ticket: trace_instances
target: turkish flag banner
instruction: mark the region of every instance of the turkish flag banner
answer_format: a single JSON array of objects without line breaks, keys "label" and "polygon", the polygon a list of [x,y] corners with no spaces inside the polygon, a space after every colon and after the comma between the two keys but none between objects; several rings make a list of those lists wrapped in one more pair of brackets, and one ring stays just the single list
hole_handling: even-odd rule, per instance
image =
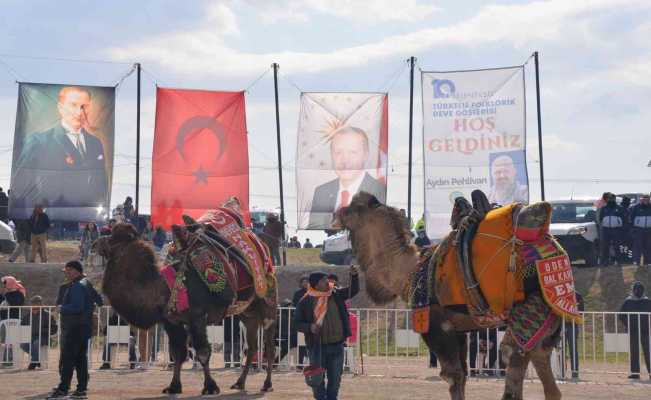
[{"label": "turkish flag banner", "polygon": [[181,224],[183,213],[197,219],[208,209],[215,209],[232,196],[238,197],[245,222],[250,224],[249,207],[249,167],[244,92],[227,92],[157,88],[157,99],[152,167],[151,218],[153,225],[169,229],[172,224]]}]

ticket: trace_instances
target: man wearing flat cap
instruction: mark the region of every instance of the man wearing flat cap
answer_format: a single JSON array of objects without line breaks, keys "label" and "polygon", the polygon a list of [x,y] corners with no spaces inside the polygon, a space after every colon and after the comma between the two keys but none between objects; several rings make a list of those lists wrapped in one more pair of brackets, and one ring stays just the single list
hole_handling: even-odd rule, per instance
[{"label": "man wearing flat cap", "polygon": [[309,275],[309,286],[306,293],[297,306],[295,314],[295,325],[298,331],[305,333],[305,341],[308,348],[311,366],[319,366],[324,369],[327,379],[327,387],[323,380],[318,384],[312,387],[314,398],[318,400],[336,400],[337,398],[343,370],[344,356],[344,341],[352,335],[348,313],[345,301],[355,296],[359,290],[358,274],[355,266],[351,266],[350,287],[343,288],[335,287],[333,283],[328,280],[328,274],[321,272],[315,272]]},{"label": "man wearing flat cap", "polygon": [[47,399],[67,398],[73,373],[76,369],[78,383],[77,388],[71,395],[75,398],[85,398],[88,382],[88,343],[92,333],[92,319],[95,304],[102,305],[102,300],[84,274],[82,264],[77,260],[67,262],[63,270],[66,280],[60,291],[61,298],[57,301],[60,305],[59,309],[61,316],[60,382]]}]

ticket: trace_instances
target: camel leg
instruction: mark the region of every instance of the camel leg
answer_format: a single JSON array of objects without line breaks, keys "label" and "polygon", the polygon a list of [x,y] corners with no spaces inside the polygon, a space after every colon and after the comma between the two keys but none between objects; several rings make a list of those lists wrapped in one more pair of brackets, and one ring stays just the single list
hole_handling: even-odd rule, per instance
[{"label": "camel leg", "polygon": [[181,368],[187,357],[188,348],[187,347],[187,334],[183,326],[165,322],[164,327],[168,335],[171,356],[174,363],[173,377],[169,386],[163,389],[163,393],[170,394],[178,394],[182,393],[182,386],[180,376]]},{"label": "camel leg", "polygon": [[207,339],[206,328],[206,318],[203,316],[194,315],[190,324],[190,332],[193,346],[196,352],[196,358],[202,366],[204,377],[204,386],[202,390],[202,395],[215,395],[220,393],[220,389],[210,373],[209,363],[211,355],[211,346]]},{"label": "camel leg", "polygon": [[273,365],[275,357],[275,339],[276,323],[272,323],[264,329],[264,351],[265,357],[267,361],[267,374],[262,388],[261,389],[262,392],[266,392],[273,391],[272,382],[272,373]]},{"label": "camel leg", "polygon": [[255,354],[257,353],[258,347],[258,324],[255,316],[246,315],[243,312],[240,317],[246,328],[247,351],[246,358],[246,362],[241,374],[236,383],[231,386],[231,389],[234,389],[244,391],[247,377]]},{"label": "camel leg", "polygon": [[502,359],[505,361],[506,367],[505,389],[502,400],[523,400],[523,383],[530,357],[530,353],[524,353],[507,333],[501,344]]},{"label": "camel leg", "polygon": [[530,352],[530,358],[536,370],[537,374],[543,385],[545,397],[546,400],[560,400],[562,396],[560,390],[556,384],[556,380],[551,367],[551,354],[553,349],[541,346]]},{"label": "camel leg", "polygon": [[464,334],[455,332],[453,324],[443,316],[440,307],[432,306],[430,314],[430,328],[427,334],[422,335],[430,350],[435,353],[441,365],[441,371],[440,376],[448,383],[450,396],[451,400],[465,400],[466,371],[465,354],[466,342]]}]

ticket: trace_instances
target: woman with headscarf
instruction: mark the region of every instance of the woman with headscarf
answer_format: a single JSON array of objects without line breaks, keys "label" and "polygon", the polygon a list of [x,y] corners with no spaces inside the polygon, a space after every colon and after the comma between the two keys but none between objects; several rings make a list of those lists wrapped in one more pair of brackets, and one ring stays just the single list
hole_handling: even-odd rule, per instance
[{"label": "woman with headscarf", "polygon": [[91,247],[93,242],[99,238],[99,231],[96,224],[93,222],[89,222],[83,230],[80,244],[81,256],[81,260],[83,261],[89,256]]},{"label": "woman with headscarf", "polygon": [[0,310],[0,321],[9,318],[19,318],[20,311],[17,307],[24,305],[27,292],[25,288],[19,280],[12,276],[3,276],[0,280],[4,288],[4,295],[0,293],[0,303],[6,302],[6,306],[11,307],[8,309]]}]

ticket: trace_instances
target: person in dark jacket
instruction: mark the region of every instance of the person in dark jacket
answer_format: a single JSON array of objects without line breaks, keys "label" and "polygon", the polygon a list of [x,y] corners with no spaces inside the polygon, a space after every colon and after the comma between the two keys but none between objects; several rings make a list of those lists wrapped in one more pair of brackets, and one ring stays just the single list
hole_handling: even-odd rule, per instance
[{"label": "person in dark jacket", "polygon": [[[569,354],[571,369],[571,375],[573,379],[579,379],[579,344],[578,342],[580,325],[568,320],[564,322],[565,326],[565,335],[564,335],[567,348]],[[581,294],[575,291],[578,307],[578,311],[582,312],[585,311],[585,307],[583,298]]]},{"label": "person in dark jacket", "polygon": [[7,261],[14,262],[22,253],[25,258],[25,262],[29,262],[31,258],[30,255],[31,251],[31,228],[29,220],[23,220],[18,220],[16,224],[16,235],[17,245],[13,252]]},{"label": "person in dark jacket", "polygon": [[[5,276],[0,279],[4,291],[4,295],[0,294],[0,303],[5,302],[10,308],[0,308],[0,320],[11,319],[19,319],[21,316],[21,309],[19,307],[24,305],[27,292],[24,286],[14,276]],[[13,366],[13,349],[5,346],[1,355],[0,364],[7,366]],[[0,329],[0,343],[5,343],[7,338],[7,330],[5,326],[1,326]]]},{"label": "person in dark jacket", "polygon": [[602,266],[610,266],[610,258],[611,246],[614,247],[614,251],[617,263],[621,261],[620,249],[619,248],[622,241],[623,230],[626,223],[626,213],[624,209],[616,203],[616,198],[614,194],[609,194],[606,205],[599,210],[600,242],[600,253]]},{"label": "person in dark jacket", "polygon": [[9,199],[7,195],[0,186],[0,221],[7,222],[8,212],[8,205]]},{"label": "person in dark jacket", "polygon": [[162,227],[163,226],[157,226],[152,240],[155,247],[157,251],[161,251],[163,247],[166,243],[167,241],[167,237],[166,233]]},{"label": "person in dark jacket", "polygon": [[650,196],[646,194],[640,197],[640,203],[631,208],[630,215],[630,221],[632,226],[633,248],[633,262],[639,266],[651,264],[651,211]]},{"label": "person in dark jacket", "polygon": [[344,345],[346,338],[352,336],[348,314],[345,301],[355,296],[359,290],[359,283],[357,271],[355,266],[351,266],[351,286],[347,288],[335,288],[328,280],[328,275],[322,272],[316,272],[309,275],[309,287],[305,295],[299,303],[295,315],[295,324],[299,332],[305,333],[305,339],[309,352],[311,365],[323,367],[326,371],[327,387],[324,381],[312,388],[315,400],[336,400],[337,398],[343,370],[344,356]]},{"label": "person in dark jacket", "polygon": [[[303,248],[310,249],[314,247],[312,243],[311,243],[309,238],[306,238],[306,239],[303,245]],[[300,243],[297,244],[300,246]]]},{"label": "person in dark jacket", "polygon": [[427,235],[425,230],[424,229],[422,230],[418,230],[417,233],[417,237],[415,240],[415,245],[420,249],[431,246],[431,242]]},{"label": "person in dark jacket", "polygon": [[267,216],[267,220],[265,224],[261,238],[267,245],[270,249],[274,265],[278,266],[281,265],[280,250],[281,241],[283,240],[282,235],[283,227],[281,222],[276,214],[271,213]]},{"label": "person in dark jacket", "polygon": [[34,209],[33,213],[30,219],[31,243],[31,257],[30,262],[35,262],[36,254],[38,252],[42,263],[47,263],[47,233],[50,227],[50,221],[48,216],[45,212],[42,207],[37,205]]},{"label": "person in dark jacket", "polygon": [[[619,315],[620,322],[628,329],[630,344],[630,362],[631,374],[628,379],[640,379],[640,362],[639,355],[641,341],[645,363],[647,368],[647,372],[651,374],[650,361],[650,348],[649,315],[645,313],[651,313],[651,300],[645,294],[645,287],[641,282],[637,281],[632,284],[631,295],[625,300],[620,309],[620,313],[629,313]],[[641,313],[639,314],[630,314],[632,313]]]},{"label": "person in dark jacket", "polygon": [[76,260],[67,262],[64,268],[64,273],[69,283],[64,293],[60,307],[61,325],[60,383],[48,397],[52,399],[67,397],[73,374],[73,370],[77,372],[78,386],[71,396],[76,397],[85,397],[88,383],[88,345],[92,332],[92,319],[95,301],[101,302],[101,298],[96,298],[97,294],[88,280],[84,277],[82,264]]},{"label": "person in dark jacket", "polygon": [[40,352],[41,348],[49,346],[49,340],[51,335],[55,335],[58,330],[58,326],[56,320],[47,309],[43,308],[43,301],[41,296],[33,296],[30,300],[31,309],[29,313],[25,313],[22,317],[21,321],[21,325],[31,327],[30,343],[24,343],[20,345],[21,349],[26,353],[31,355],[28,370],[33,370],[41,367]]},{"label": "person in dark jacket", "polygon": [[[309,285],[309,277],[305,275],[300,278],[299,283],[299,289],[293,294],[292,301],[292,307],[296,308],[301,300],[305,295],[308,289]],[[307,350],[306,346],[298,346],[298,365],[299,363],[298,369],[302,369],[304,365],[304,361],[307,354]],[[294,323],[292,325],[290,334],[290,338],[292,346],[297,346],[298,344],[298,332]]]}]

